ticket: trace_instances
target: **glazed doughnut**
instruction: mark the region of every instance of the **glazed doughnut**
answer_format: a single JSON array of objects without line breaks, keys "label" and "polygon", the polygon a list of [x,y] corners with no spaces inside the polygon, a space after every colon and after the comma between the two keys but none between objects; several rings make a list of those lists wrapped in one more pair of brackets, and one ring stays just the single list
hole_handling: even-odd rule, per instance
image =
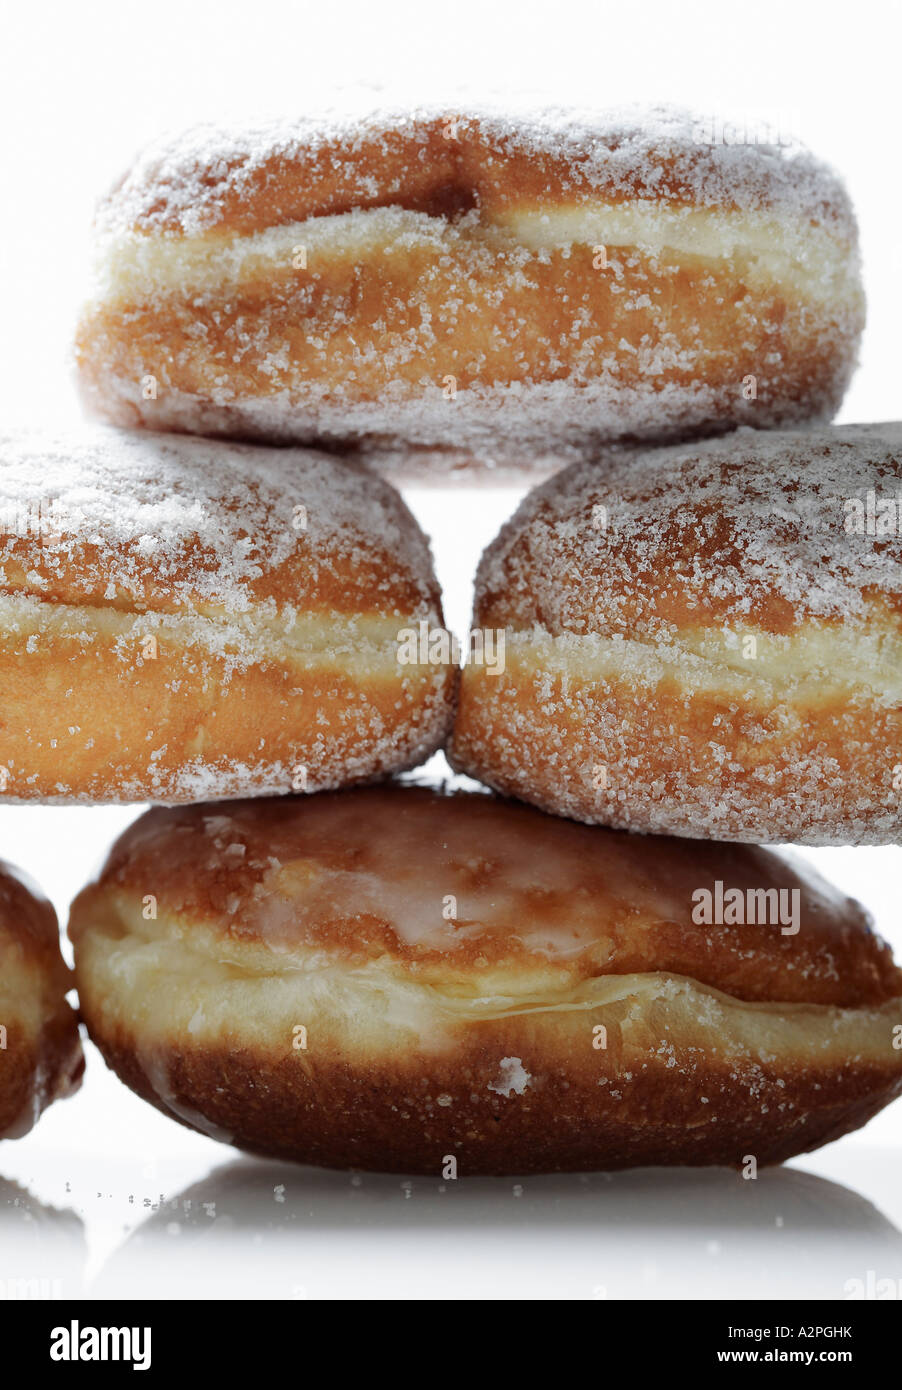
[{"label": "glazed doughnut", "polygon": [[[902,1053],[893,1043],[902,1020],[902,975],[860,908],[804,868],[758,848],[642,837],[575,824],[487,794],[391,784],[312,797],[151,810],[117,841],[99,878],[74,900],[70,922],[82,1016],[107,1062],[131,1088],[174,1119],[247,1150],[327,1166],[440,1174],[450,1156],[461,1175],[575,1170],[653,1164],[771,1163],[827,1142],[865,1121],[902,1089]],[[719,907],[737,893],[743,902],[741,918]]]},{"label": "glazed doughnut", "polygon": [[0,860],[0,1138],[16,1138],[27,1134],[51,1101],[72,1094],[80,1085],[84,1064],[76,1016],[66,999],[66,992],[73,987],[72,976],[60,953],[58,921],[53,908],[33,883],[17,869]]},{"label": "glazed doughnut", "polygon": [[454,767],[558,815],[641,831],[754,842],[880,844],[897,842],[902,832],[902,425],[890,424],[790,433],[741,430],[726,439],[653,451],[608,465],[575,464],[531,493],[482,558],[477,581],[474,628],[499,629],[504,638],[504,663],[466,667],[450,754]]},{"label": "glazed doughnut", "polygon": [[417,110],[308,120],[234,131],[200,128],[147,151],[101,204],[96,223],[97,272],[77,333],[76,358],[83,399],[90,411],[117,424],[281,442],[355,441],[378,452],[394,439],[426,447],[422,465],[443,467],[442,450],[474,449],[486,467],[515,458],[521,469],[596,442],[722,432],[741,422],[765,427],[833,416],[849,380],[863,320],[856,223],[838,177],[797,145],[723,144],[687,113],[457,113]]},{"label": "glazed doughnut", "polygon": [[451,718],[456,672],[451,665],[407,662],[407,628],[441,634],[442,613],[427,540],[393,487],[358,465],[308,451],[263,449],[177,437],[98,429],[68,438],[32,435],[0,438],[0,794],[5,800],[78,801],[188,801],[340,786],[413,766],[442,744]]}]

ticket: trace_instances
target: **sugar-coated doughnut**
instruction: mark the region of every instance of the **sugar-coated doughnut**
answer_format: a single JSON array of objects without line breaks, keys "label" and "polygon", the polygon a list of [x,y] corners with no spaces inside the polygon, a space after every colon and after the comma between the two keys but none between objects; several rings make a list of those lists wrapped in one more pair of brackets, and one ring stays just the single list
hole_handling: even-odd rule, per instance
[{"label": "sugar-coated doughnut", "polygon": [[902,1088],[902,975],[860,908],[806,869],[760,848],[637,836],[568,822],[489,795],[391,784],[309,797],[151,810],[119,838],[99,879],[76,898],[70,920],[80,1001],[90,1035],[122,1080],[167,1115],[245,1149],[306,1162],[384,1170],[467,1174],[572,1170],[654,1164],[769,1163],[820,1145],[863,1123]]},{"label": "sugar-coated doughnut", "polygon": [[486,552],[478,572],[474,628],[495,629],[493,643],[504,646],[503,670],[467,665],[450,755],[456,768],[549,811],[581,820],[649,832],[759,842],[893,844],[902,831],[902,428],[891,423],[792,433],[740,430],[730,437],[611,460],[609,466],[574,465],[532,492]]},{"label": "sugar-coated doughnut", "polygon": [[60,952],[58,920],[52,906],[28,878],[8,863],[0,861],[0,1139],[26,1135],[51,1101],[71,1094],[80,1084],[84,1063],[76,1016],[65,997],[74,982]]},{"label": "sugar-coated doughnut", "polygon": [[358,441],[379,451],[394,439],[428,447],[419,462],[444,469],[443,448],[476,449],[485,465],[565,457],[568,450],[621,438],[672,439],[747,423],[762,427],[830,417],[844,395],[863,321],[856,223],[838,177],[796,144],[727,143],[684,112],[455,112],[416,110],[308,120],[229,131],[203,127],[148,150],[105,199],[97,216],[97,279],[81,319],[75,351],[82,394],[89,410],[115,423],[280,442]]},{"label": "sugar-coated doughnut", "polygon": [[0,438],[0,798],[52,801],[188,801],[340,786],[413,766],[441,745],[451,717],[455,674],[450,664],[405,661],[407,629],[441,634],[441,606],[427,540],[393,487],[361,466],[305,450],[275,450],[100,428],[70,437],[31,435]]}]

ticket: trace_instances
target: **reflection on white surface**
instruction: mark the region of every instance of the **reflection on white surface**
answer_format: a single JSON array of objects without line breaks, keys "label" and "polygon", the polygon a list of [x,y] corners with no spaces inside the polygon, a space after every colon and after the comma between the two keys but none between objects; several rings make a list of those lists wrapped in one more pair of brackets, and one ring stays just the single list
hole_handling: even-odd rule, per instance
[{"label": "reflection on white surface", "polygon": [[23,1299],[62,1299],[85,1297],[86,1245],[82,1220],[70,1209],[57,1209],[42,1203],[20,1184],[0,1178],[0,1302]]},{"label": "reflection on white surface", "polygon": [[767,1171],[751,1182],[728,1170],[635,1171],[626,1173],[459,1181],[333,1173],[242,1158],[222,1166],[163,1205],[114,1252],[94,1285],[95,1296],[112,1295],[124,1288],[142,1288],[150,1297],[233,1297],[239,1282],[245,1296],[261,1298],[616,1298],[745,1297],[842,1297],[846,1282],[868,1268],[902,1275],[902,1236],[872,1205],[851,1190],[808,1173],[787,1168]]},{"label": "reflection on white surface", "polygon": [[[0,1179],[0,1298],[93,1298],[394,1299],[847,1298],[855,1280],[888,1281],[902,1289],[902,1234],[867,1198],[841,1184],[792,1166],[765,1170],[752,1182],[729,1170],[638,1170],[621,1173],[444,1182],[434,1179],[333,1172],[241,1157],[226,1159],[201,1178],[155,1200],[121,1190],[95,1193],[126,1220],[121,1238],[89,1279],[81,1217],[73,1210],[53,1210],[17,1184]],[[859,1145],[856,1158],[863,1171],[881,1157]],[[76,1205],[96,1195],[87,1188],[70,1193]]]}]

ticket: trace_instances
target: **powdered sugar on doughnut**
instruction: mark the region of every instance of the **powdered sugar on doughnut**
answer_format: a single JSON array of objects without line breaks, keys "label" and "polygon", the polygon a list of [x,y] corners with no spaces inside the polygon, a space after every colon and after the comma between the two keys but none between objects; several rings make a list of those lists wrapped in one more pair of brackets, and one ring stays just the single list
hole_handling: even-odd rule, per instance
[{"label": "powdered sugar on doughnut", "polygon": [[377,111],[357,115],[340,112],[233,128],[205,125],[161,140],[147,149],[113,191],[99,214],[102,228],[171,229],[188,236],[215,225],[227,195],[252,187],[255,174],[274,160],[286,161],[323,150],[336,151],[346,183],[348,206],[363,206],[403,190],[383,187],[369,163],[355,172],[355,156],[374,142],[390,155],[390,137],[402,131],[410,142],[426,147],[437,123],[450,131],[449,147],[467,138],[483,140],[490,157],[510,150],[538,158],[551,157],[561,165],[564,188],[576,194],[598,193],[689,202],[706,207],[777,208],[802,217],[832,222],[854,236],[854,224],[847,195],[835,173],[798,144],[749,143],[738,145],[712,142],[704,118],[688,110],[662,107],[594,111],[555,107],[523,110],[474,107],[459,113],[445,107]]},{"label": "powdered sugar on doughnut", "polygon": [[[854,215],[837,176],[798,145],[712,143],[698,119],[684,112],[448,111],[418,110],[308,119],[229,131],[203,127],[151,148],[111,193],[98,214],[98,275],[75,345],[80,387],[88,411],[114,423],[276,443],[359,442],[376,466],[387,466],[396,441],[422,446],[419,467],[449,471],[448,448],[469,454],[484,469],[546,473],[548,457],[569,463],[587,449],[622,439],[665,441],[723,431],[737,424],[777,427],[832,418],[851,377],[864,316]],[[161,388],[152,400],[141,392],[143,373],[155,373]],[[601,271],[592,262],[600,242],[608,260]]]},{"label": "powdered sugar on doughnut", "polygon": [[[902,426],[889,424],[790,434],[741,431],[723,439],[577,465],[534,490],[483,557],[477,581],[476,625],[506,629],[506,669],[496,680],[468,667],[450,753],[452,766],[555,814],[636,831],[758,843],[881,844],[897,842],[902,831],[902,799],[898,785],[902,754],[902,466]],[[877,506],[895,525],[876,535]]]},{"label": "powdered sugar on doughnut", "polygon": [[529,494],[482,559],[477,582],[477,614],[507,610],[511,624],[527,626],[537,618],[550,633],[636,634],[636,625],[665,633],[668,624],[656,618],[661,600],[678,593],[699,621],[777,617],[781,628],[797,626],[812,616],[829,620],[863,617],[869,596],[879,595],[896,607],[902,599],[902,534],[876,536],[855,530],[852,499],[899,499],[902,524],[902,424],[890,423],[791,433],[742,429],[722,439],[644,452],[622,451],[567,469]]},{"label": "powdered sugar on doughnut", "polygon": [[188,801],[318,790],[363,781],[415,765],[440,745],[451,717],[455,681],[451,665],[402,665],[398,631],[418,622],[441,626],[441,608],[427,541],[395,489],[357,463],[300,450],[261,450],[187,438],[99,430],[64,436],[0,437],[0,682],[5,692],[0,759],[0,798],[19,801]]},{"label": "powdered sugar on doughnut", "polygon": [[[421,592],[423,617],[434,611],[436,592],[428,544],[397,492],[357,463],[307,450],[270,450],[193,438],[97,428],[59,435],[32,433],[0,436],[0,586],[6,578],[3,568],[11,559],[29,563],[36,597],[63,574],[68,588],[88,593],[102,585],[108,603],[127,595],[144,598],[149,584],[156,598],[189,610],[209,604],[233,614],[246,613],[266,592],[266,578],[299,552],[312,586],[327,579],[336,566],[370,562],[374,554],[397,557],[396,573],[386,575],[385,590],[412,581]],[[372,607],[378,611],[378,592],[372,592]]]}]

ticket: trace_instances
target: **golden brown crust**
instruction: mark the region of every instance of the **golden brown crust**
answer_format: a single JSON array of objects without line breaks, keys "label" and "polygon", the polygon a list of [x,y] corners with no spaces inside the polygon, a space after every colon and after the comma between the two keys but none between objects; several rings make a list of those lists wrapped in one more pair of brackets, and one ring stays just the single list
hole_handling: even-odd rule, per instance
[{"label": "golden brown crust", "polygon": [[899,646],[902,641],[902,552],[898,525],[887,526],[887,509],[897,507],[902,427],[892,423],[793,433],[739,431],[725,439],[575,466],[532,492],[483,556],[477,578],[474,626],[503,631],[506,663],[500,674],[472,664],[466,670],[450,754],[454,767],[562,816],[648,832],[765,842],[894,843],[902,830]]},{"label": "golden brown crust", "polygon": [[[660,1165],[689,1166],[775,1164],[828,1143],[863,1125],[902,1092],[898,1063],[780,1069],[697,1063],[688,1079],[675,1073],[665,1057],[628,1078],[599,1066],[594,1076],[575,1079],[573,1053],[548,1062],[539,1090],[506,1096],[490,1088],[499,1082],[499,1058],[511,1057],[511,1047],[529,1055],[530,1029],[521,1020],[516,1028],[488,1026],[477,1049],[457,1054],[451,1066],[420,1057],[408,1068],[376,1068],[365,1076],[327,1057],[300,1065],[294,1056],[263,1057],[227,1048],[212,1051],[187,1044],[162,1051],[158,1060],[168,1077],[165,1095],[152,1087],[133,1036],[91,1032],[106,1062],[132,1090],[174,1120],[253,1153],[327,1167],[447,1175],[447,1157],[457,1160],[456,1176],[574,1172]],[[533,1045],[547,1050],[548,1037],[538,1034]]]},{"label": "golden brown crust", "polygon": [[[176,632],[158,629],[154,659],[142,659],[143,633],[127,648],[96,639],[87,652],[80,637],[41,643],[43,650],[29,651],[26,643],[42,636],[36,623],[15,650],[0,652],[0,687],[5,691],[2,799],[56,803],[201,802],[211,797],[277,794],[365,782],[417,765],[434,752],[448,731],[456,682],[451,668],[425,668],[408,675],[403,668],[343,671],[333,660],[319,668],[317,658],[288,665],[275,656],[235,673],[229,661],[185,646]],[[104,712],[118,710],[115,722]]]},{"label": "golden brown crust", "polygon": [[55,1099],[70,1094],[79,1086],[84,1064],[75,1013],[64,998],[73,981],[60,953],[58,926],[55,911],[31,884],[10,865],[0,863],[0,1039],[0,1138],[19,1137],[28,1132],[43,1110]]},{"label": "golden brown crust", "polygon": [[82,395],[92,413],[118,424],[278,442],[356,441],[387,463],[382,446],[395,440],[426,446],[418,461],[425,467],[450,434],[484,466],[529,471],[537,454],[562,461],[584,447],[619,439],[670,439],[722,431],[739,422],[770,426],[831,417],[845,391],[863,321],[854,217],[837,178],[802,151],[752,145],[732,150],[706,140],[691,122],[652,112],[647,122],[561,115],[502,120],[488,113],[421,113],[235,133],[200,131],[144,156],[104,202],[98,217],[98,286],[78,328],[76,355]]},{"label": "golden brown crust", "polygon": [[13,799],[113,801],[186,799],[310,789],[362,781],[414,765],[440,745],[452,714],[456,673],[450,665],[403,665],[400,634],[421,623],[441,630],[441,604],[426,538],[394,489],[357,464],[303,451],[264,451],[198,441],[98,430],[68,439],[24,435],[0,441],[4,467],[0,484],[0,688],[3,692],[4,747],[0,794]]},{"label": "golden brown crust", "polygon": [[[452,435],[525,474],[533,470],[532,455],[560,443],[559,463],[583,446],[624,437],[652,439],[721,431],[739,423],[776,426],[831,418],[845,391],[847,366],[834,341],[846,319],[846,308],[820,316],[802,294],[778,283],[737,304],[736,269],[682,253],[669,259],[630,248],[631,296],[595,269],[592,246],[547,253],[526,267],[514,248],[492,256],[464,244],[435,264],[423,254],[384,257],[375,294],[371,259],[342,261],[299,282],[290,260],[251,280],[204,295],[159,291],[150,302],[99,304],[82,320],[75,349],[83,401],[92,415],[118,425],[274,442],[354,441],[370,445],[396,437],[434,446]],[[655,373],[657,403],[647,384],[653,367],[640,345],[664,336],[672,344],[694,344]],[[443,305],[464,298],[467,307],[446,331],[422,333],[423,316],[446,322]],[[762,369],[774,340],[765,323],[779,323],[779,366]],[[239,347],[258,324],[265,344],[257,353]],[[269,344],[289,345],[283,368],[273,371]],[[755,399],[743,398],[743,378],[758,369]],[[147,372],[158,378],[157,394],[148,400],[140,389]],[[573,305],[589,326],[574,338]],[[505,444],[502,427],[510,421],[515,445]],[[227,391],[220,386],[223,360],[228,363]]]},{"label": "golden brown crust", "polygon": [[902,832],[900,792],[900,712],[841,690],[792,698],[770,681],[744,694],[727,680],[719,690],[686,688],[671,670],[653,669],[639,679],[611,672],[583,677],[567,671],[573,652],[555,653],[545,642],[533,650],[509,641],[504,675],[492,680],[473,666],[465,670],[448,757],[455,769],[551,813],[645,833],[716,837],[748,843],[895,844]]},{"label": "golden brown crust", "polygon": [[[902,977],[858,906],[767,851],[635,837],[581,827],[487,796],[395,786],[307,798],[150,812],[119,839],[99,880],[75,899],[70,924],[84,1018],[107,1060],[135,1090],[181,1121],[255,1151],[330,1165],[438,1171],[444,1155],[456,1156],[463,1172],[524,1172],[665,1162],[774,1162],[861,1124],[902,1087],[902,1059],[892,1044],[902,1005]],[[719,884],[750,904],[755,891],[797,906],[796,931],[749,909],[747,926],[700,918],[697,903]]]}]

